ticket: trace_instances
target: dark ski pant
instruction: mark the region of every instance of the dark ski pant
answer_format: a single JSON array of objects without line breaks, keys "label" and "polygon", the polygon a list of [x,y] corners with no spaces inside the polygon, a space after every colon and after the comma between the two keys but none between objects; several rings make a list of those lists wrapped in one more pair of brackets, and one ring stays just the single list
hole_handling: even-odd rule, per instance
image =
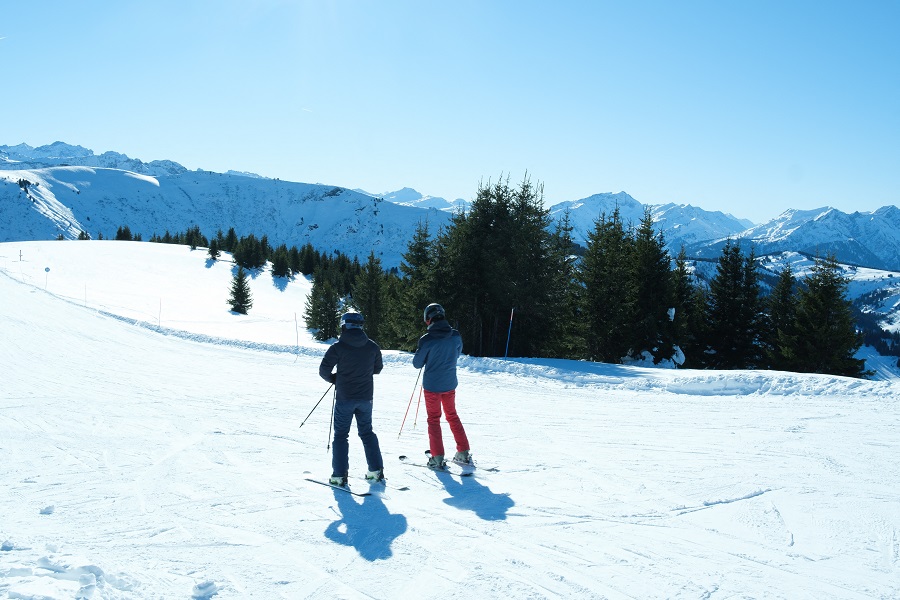
[{"label": "dark ski pant", "polygon": [[443,456],[445,452],[442,438],[441,423],[442,408],[448,423],[456,445],[457,451],[464,451],[471,450],[462,424],[455,407],[455,390],[443,392],[431,392],[425,389],[424,394],[425,398],[430,451],[433,456]]},{"label": "dark ski pant", "polygon": [[357,426],[358,434],[363,444],[369,471],[375,471],[383,468],[383,462],[378,439],[373,430],[372,421],[373,401],[354,401],[343,400],[335,402],[334,415],[334,437],[332,447],[333,452],[332,463],[333,471],[332,476],[339,477],[347,476],[349,469],[349,435],[353,418],[355,415]]}]

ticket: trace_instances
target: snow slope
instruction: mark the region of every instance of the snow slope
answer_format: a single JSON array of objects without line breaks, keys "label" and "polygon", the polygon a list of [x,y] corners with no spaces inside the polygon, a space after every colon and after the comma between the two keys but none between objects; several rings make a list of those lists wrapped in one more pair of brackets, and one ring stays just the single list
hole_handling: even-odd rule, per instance
[{"label": "snow slope", "polygon": [[[385,371],[376,378],[376,421],[390,483],[411,488],[359,499],[303,480],[330,475],[328,393],[316,370],[325,347],[292,323],[309,283],[275,281],[265,272],[251,282],[255,303],[248,316],[232,315],[224,304],[231,272],[227,264],[207,265],[203,251],[145,243],[52,241],[0,244],[0,356],[4,373],[0,406],[0,598],[38,599],[99,598],[706,598],[863,599],[900,597],[900,476],[896,466],[900,383],[774,372],[661,370],[558,360],[461,359],[459,408],[478,460],[501,469],[464,479],[402,465],[397,455],[418,456],[427,444],[423,413],[415,414],[415,372],[406,353],[385,352]],[[351,474],[365,470],[361,445],[351,436]],[[326,399],[299,428],[324,392]]]}]

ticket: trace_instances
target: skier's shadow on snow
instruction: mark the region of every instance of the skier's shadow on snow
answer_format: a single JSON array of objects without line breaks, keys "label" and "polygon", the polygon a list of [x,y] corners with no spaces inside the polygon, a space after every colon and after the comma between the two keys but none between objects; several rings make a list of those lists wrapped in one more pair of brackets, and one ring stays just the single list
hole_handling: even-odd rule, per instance
[{"label": "skier's shadow on snow", "polygon": [[407,518],[400,514],[391,514],[381,499],[374,495],[362,498],[362,502],[357,502],[356,497],[334,489],[334,495],[342,517],[329,525],[324,532],[325,537],[334,542],[355,548],[361,557],[369,561],[386,560],[393,555],[391,548],[392,541],[407,531]]},{"label": "skier's shadow on snow", "polygon": [[450,474],[437,472],[438,477],[452,497],[444,499],[445,504],[463,510],[471,510],[481,519],[490,521],[505,520],[509,509],[513,507],[515,503],[508,494],[498,494],[493,492],[486,486],[482,484],[473,476],[458,478]]}]

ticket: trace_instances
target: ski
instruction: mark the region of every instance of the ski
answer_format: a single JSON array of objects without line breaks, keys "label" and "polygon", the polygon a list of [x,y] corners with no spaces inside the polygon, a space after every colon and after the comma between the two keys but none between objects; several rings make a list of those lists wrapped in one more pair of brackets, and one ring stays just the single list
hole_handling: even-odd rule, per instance
[{"label": "ski", "polygon": [[374,495],[372,492],[355,492],[351,490],[348,486],[342,486],[336,485],[323,481],[316,480],[311,478],[304,478],[308,481],[332,488],[333,489],[343,491],[353,495],[362,497]]},{"label": "ski", "polygon": [[497,467],[482,467],[474,463],[465,463],[456,461],[451,459],[448,463],[456,464],[462,467],[468,467],[472,469],[477,470],[492,472],[498,472],[501,470]]},{"label": "ski", "polygon": [[365,476],[361,476],[356,478],[372,485],[381,485],[386,488],[395,490],[400,491],[408,491],[410,488],[407,486],[398,486],[391,484],[387,483],[387,480],[375,481],[369,480],[364,477]]},{"label": "ski", "polygon": [[[499,472],[499,468],[495,467],[480,467],[474,462],[462,462],[451,459],[445,462],[452,463],[461,466],[464,470],[467,468],[474,470],[477,469],[484,471],[495,472]],[[431,454],[430,450],[426,450],[424,454],[430,458]]]},{"label": "ski", "polygon": [[424,464],[411,461],[408,456],[402,455],[399,458],[403,463],[410,466],[414,466],[427,469],[439,473],[445,473],[451,475],[462,477],[469,477],[474,475],[474,471],[459,471],[449,468],[449,463],[442,469],[436,469]]}]

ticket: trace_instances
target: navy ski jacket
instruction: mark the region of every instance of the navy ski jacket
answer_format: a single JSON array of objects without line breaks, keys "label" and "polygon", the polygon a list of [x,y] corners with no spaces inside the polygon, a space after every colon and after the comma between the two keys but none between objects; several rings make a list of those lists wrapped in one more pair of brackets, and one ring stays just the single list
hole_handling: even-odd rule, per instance
[{"label": "navy ski jacket", "polygon": [[420,338],[417,350],[413,358],[413,366],[417,368],[424,367],[423,386],[425,390],[432,392],[444,392],[456,389],[458,382],[456,371],[457,361],[462,351],[462,343],[460,333],[451,327],[447,321],[443,320],[434,321],[428,328],[428,332]]},{"label": "navy ski jacket", "polygon": [[[319,374],[324,379],[335,384],[336,392],[336,401],[372,401],[374,393],[373,375],[381,372],[383,367],[381,349],[375,342],[369,339],[363,329],[343,329],[338,340],[326,351],[319,368]],[[336,375],[331,372],[337,366]]]}]

